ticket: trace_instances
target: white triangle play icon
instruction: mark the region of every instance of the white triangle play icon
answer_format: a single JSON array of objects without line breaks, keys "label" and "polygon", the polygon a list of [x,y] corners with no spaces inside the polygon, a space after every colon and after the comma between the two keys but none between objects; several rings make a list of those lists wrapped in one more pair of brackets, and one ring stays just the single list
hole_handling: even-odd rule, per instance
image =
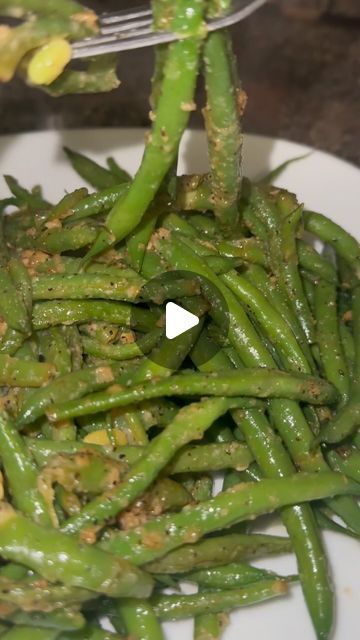
[{"label": "white triangle play icon", "polygon": [[192,328],[196,326],[199,322],[199,318],[195,315],[176,304],[172,302],[168,302],[166,305],[166,312],[165,316],[166,326],[166,338],[173,339]]}]

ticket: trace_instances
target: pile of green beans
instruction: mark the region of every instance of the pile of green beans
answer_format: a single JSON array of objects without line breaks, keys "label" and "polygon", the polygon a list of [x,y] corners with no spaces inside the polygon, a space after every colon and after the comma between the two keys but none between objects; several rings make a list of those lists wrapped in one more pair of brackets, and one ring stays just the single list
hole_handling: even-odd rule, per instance
[{"label": "pile of green beans", "polygon": [[[317,640],[330,639],[336,609],[321,528],[360,538],[360,245],[355,238],[323,215],[303,209],[292,194],[271,185],[288,163],[255,184],[241,175],[241,113],[244,101],[227,32],[206,34],[205,18],[225,14],[231,0],[152,0],[155,28],[176,31],[179,40],[157,48],[152,90],[152,127],[140,167],[133,179],[110,157],[105,167],[71,149],[64,149],[73,168],[94,192],[83,186],[51,205],[38,187],[28,191],[9,175],[5,178],[11,193],[0,205],[0,638],[11,640],[163,640],[161,621],[194,618],[194,640],[221,640],[224,613],[285,595],[296,580],[300,581]],[[19,57],[57,37],[72,39],[88,35],[96,26],[96,17],[72,0],[44,3],[37,0],[0,0],[0,15],[31,18],[5,35],[13,41],[13,56],[3,56],[0,42],[0,79],[14,74]],[[203,71],[207,100],[204,112],[211,172],[205,175],[177,176],[175,170],[179,144],[194,105],[197,77]],[[165,301],[174,300],[200,317],[200,324],[172,342],[164,336]],[[250,565],[251,559],[292,552],[297,560],[298,576],[283,576]],[[97,90],[111,84],[113,62],[93,61],[82,88]],[[275,512],[288,533],[282,536],[254,533],[258,517]],[[68,70],[46,89],[55,94],[78,89],[79,72]],[[226,337],[221,334],[225,321],[215,289],[227,304],[229,327]],[[182,272],[159,287],[153,278],[170,271]],[[181,591],[183,579],[196,585],[198,592],[188,596]],[[215,496],[214,473],[222,472],[223,487]],[[323,252],[316,251],[309,234],[323,243]],[[103,630],[104,616],[112,623],[113,631]]]}]

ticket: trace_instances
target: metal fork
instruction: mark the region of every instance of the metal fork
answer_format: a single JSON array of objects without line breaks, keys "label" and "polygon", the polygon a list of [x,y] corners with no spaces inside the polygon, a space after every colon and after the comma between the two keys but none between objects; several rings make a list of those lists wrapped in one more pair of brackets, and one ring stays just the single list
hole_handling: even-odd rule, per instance
[{"label": "metal fork", "polygon": [[[100,32],[98,36],[86,39],[72,44],[73,59],[81,59],[111,53],[157,45],[161,43],[167,43],[178,39],[175,34],[167,32],[153,32],[152,27],[152,12],[147,4],[130,10],[119,11],[112,13],[104,13],[99,16],[99,22]],[[213,31],[230,26],[246,18],[267,2],[267,0],[234,0],[231,12],[227,15],[221,18],[208,21],[208,31]]]}]

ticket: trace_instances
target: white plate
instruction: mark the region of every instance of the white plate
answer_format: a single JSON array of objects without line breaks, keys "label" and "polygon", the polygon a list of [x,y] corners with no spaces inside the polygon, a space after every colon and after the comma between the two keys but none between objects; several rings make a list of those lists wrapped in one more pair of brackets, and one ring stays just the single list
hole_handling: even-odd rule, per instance
[{"label": "white plate", "polygon": [[[81,182],[66,162],[61,149],[63,145],[91,154],[93,158],[100,161],[113,154],[120,164],[134,173],[142,155],[144,130],[101,129],[58,132],[48,131],[0,138],[0,174],[9,173],[18,178],[20,182],[29,187],[39,183],[43,185],[46,196],[55,200],[63,195],[65,189],[69,191],[79,186]],[[307,206],[325,213],[360,238],[360,170],[333,156],[314,150],[307,159],[290,166],[279,180],[280,184],[296,193]],[[299,587],[293,587],[288,598],[241,610],[231,616],[231,623],[224,635],[224,640],[237,640],[241,637],[247,640],[312,640],[314,636]],[[328,532],[325,537],[330,558],[337,599],[337,618],[333,640],[356,640],[359,636],[360,583],[359,576],[359,545],[354,540]],[[311,151],[307,147],[289,142],[256,136],[245,136],[244,155],[246,175],[253,178],[260,175],[284,161]],[[203,171],[207,169],[205,139],[202,133],[194,132],[185,137],[180,171]],[[165,625],[167,640],[190,640],[192,627],[189,621]],[[292,573],[296,570],[293,558],[286,556],[258,562],[259,566],[275,569],[281,573]],[[7,195],[6,186],[0,181],[0,197]],[[277,532],[282,531],[279,527],[271,531]]]}]

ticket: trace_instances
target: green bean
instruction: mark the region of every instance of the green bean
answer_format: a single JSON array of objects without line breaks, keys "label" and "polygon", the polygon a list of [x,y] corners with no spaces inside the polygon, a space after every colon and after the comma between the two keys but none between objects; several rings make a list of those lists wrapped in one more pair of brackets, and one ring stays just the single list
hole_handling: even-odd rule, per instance
[{"label": "green bean", "polygon": [[[119,339],[122,340],[123,336],[123,329],[120,327],[113,324],[102,322],[93,322],[78,326],[81,337],[84,335],[95,340],[105,345],[116,343]],[[126,335],[132,335],[131,330],[127,329]]]},{"label": "green bean", "polygon": [[334,250],[326,244],[323,251],[332,254],[329,259],[333,259],[335,254],[336,262],[338,271],[339,285],[338,297],[339,313],[344,319],[348,316],[352,306],[352,291],[354,286],[356,286],[356,280],[353,271],[343,258],[334,252]]},{"label": "green bean", "polygon": [[320,278],[337,286],[338,279],[335,267],[334,267],[330,261],[318,253],[312,246],[301,240],[298,240],[297,244],[299,263],[301,268],[313,274],[316,278]]},{"label": "green bean", "polygon": [[216,32],[208,37],[205,43],[204,51],[205,78],[207,98],[207,105],[203,111],[208,141],[211,172],[211,188],[214,211],[225,231],[232,230],[238,221],[238,208],[237,204],[241,186],[240,159],[242,144],[242,139],[236,102],[237,98],[232,76],[231,66],[228,50],[229,44],[227,34],[220,32]]},{"label": "green bean", "polygon": [[12,277],[8,268],[0,266],[0,314],[2,318],[11,329],[18,331],[28,336],[30,332],[29,316],[23,299],[21,295],[19,295]]},{"label": "green bean", "polygon": [[223,626],[219,615],[209,612],[202,615],[196,616],[194,622],[194,640],[219,640],[221,636]]},{"label": "green bean", "polygon": [[275,578],[280,579],[280,577],[271,572],[251,566],[251,565],[240,563],[232,563],[227,565],[223,565],[216,568],[206,569],[202,569],[188,573],[182,578],[187,581],[194,582],[204,588],[211,589],[231,589],[241,587],[245,585],[257,582],[267,578]]},{"label": "green bean", "polygon": [[106,169],[88,157],[67,147],[62,147],[73,168],[81,177],[93,187],[98,190],[100,190],[115,186],[117,183],[117,179],[108,168]]},{"label": "green bean", "polygon": [[69,220],[70,223],[89,217],[99,215],[110,210],[119,199],[122,196],[129,190],[129,184],[121,184],[90,195],[85,198],[73,207],[73,214]]},{"label": "green bean", "polygon": [[14,284],[16,289],[19,293],[23,301],[26,310],[29,315],[31,315],[32,307],[32,287],[31,280],[29,276],[28,272],[24,265],[22,261],[16,258],[11,258],[8,264],[9,272]]},{"label": "green bean", "polygon": [[222,242],[215,242],[214,245],[221,255],[236,257],[244,261],[256,264],[265,267],[267,266],[267,257],[262,243],[256,238],[250,237],[252,238],[241,238],[233,240],[229,240],[228,242],[220,241]]},{"label": "green bean", "polygon": [[28,576],[29,572],[27,568],[21,565],[14,563],[7,563],[1,567],[0,572],[0,576],[6,578],[10,580],[14,580],[18,581]]},{"label": "green bean", "polygon": [[34,627],[14,627],[8,631],[0,636],[6,640],[25,640],[30,637],[34,640],[56,640],[59,636],[58,632],[55,628],[52,632],[48,629],[34,629]]},{"label": "green bean", "polygon": [[[178,514],[161,516],[133,530],[118,534],[102,542],[102,547],[111,552],[120,555],[138,565],[148,563],[185,544],[194,543],[206,534],[237,523],[250,517],[269,513],[283,506],[300,503],[335,495],[357,495],[359,491],[358,485],[340,474],[327,472],[322,474],[300,473],[282,478],[266,479],[260,482],[238,485],[206,502],[202,502],[195,506],[186,508]],[[150,539],[159,541],[159,545],[150,547],[145,542]]]},{"label": "green bean", "polygon": [[299,322],[297,317],[289,305],[286,296],[267,274],[265,270],[258,265],[250,265],[247,269],[244,275],[254,285],[258,288],[261,292],[275,307],[290,327],[298,342],[302,350],[313,370],[314,366],[312,354],[309,347],[306,336]]},{"label": "green bean", "polygon": [[241,470],[247,467],[252,460],[252,454],[246,446],[233,441],[232,442],[220,444],[212,444],[196,446],[191,446],[184,448],[176,455],[169,468],[171,474],[191,472],[192,473],[203,472],[232,468]]},{"label": "green bean", "polygon": [[[165,63],[163,84],[156,111],[156,116],[140,168],[135,177],[128,193],[116,203],[107,218],[107,227],[114,238],[119,241],[125,237],[137,226],[155,195],[164,177],[174,161],[182,134],[187,124],[192,103],[198,68],[201,40],[205,34],[202,19],[202,5],[192,0],[177,0],[170,28],[181,35],[182,39],[169,45],[169,52]],[[93,252],[103,246],[99,238]]]},{"label": "green bean", "polygon": [[141,356],[150,352],[158,342],[162,333],[162,329],[155,329],[144,337],[140,337],[137,341],[133,342],[116,345],[104,345],[97,341],[90,338],[83,337],[82,341],[85,352],[93,356],[100,358],[108,358],[114,360],[126,360]]},{"label": "green bean", "polygon": [[[183,485],[169,478],[160,478],[154,485],[145,495],[144,499],[145,509],[145,514],[149,517],[170,511],[178,511],[191,502],[191,495],[183,486]],[[135,513],[137,507],[135,505]],[[140,498],[140,504],[142,501]]]},{"label": "green bean", "polygon": [[151,484],[161,470],[171,459],[176,451],[193,439],[201,438],[203,434],[215,420],[233,406],[237,406],[238,401],[223,398],[203,400],[199,403],[190,405],[180,410],[168,427],[147,446],[146,456],[133,465],[123,480],[122,484],[111,493],[111,499],[101,496],[86,505],[79,516],[67,521],[63,528],[64,532],[76,532],[91,523],[100,523],[113,516],[125,508]]},{"label": "green bean", "polygon": [[309,155],[307,152],[307,154],[293,158],[282,163],[274,169],[270,171],[264,176],[261,179],[259,183],[262,184],[266,184],[273,185],[277,179],[288,167],[297,162],[307,158]]},{"label": "green bean", "polygon": [[[34,392],[25,400],[17,420],[17,426],[20,428],[34,421],[42,415],[50,405],[58,402],[64,397],[76,399],[94,390],[103,388],[112,384],[121,371],[121,365],[107,365],[102,366],[88,367],[81,370],[72,372],[59,377],[52,381],[49,385]],[[26,363],[27,369],[30,363]]]},{"label": "green bean", "polygon": [[35,329],[42,329],[61,324],[69,325],[74,324],[79,324],[96,321],[103,321],[125,326],[133,324],[140,330],[147,330],[153,327],[154,323],[154,315],[149,311],[145,309],[138,310],[129,304],[111,301],[99,300],[58,300],[39,303],[34,305],[33,314],[33,325]]},{"label": "green bean", "polygon": [[196,175],[185,175],[177,177],[175,206],[179,209],[185,211],[201,211],[205,212],[213,209],[210,184],[209,178],[209,174],[201,175],[194,174]]},{"label": "green bean", "polygon": [[175,416],[179,409],[179,407],[174,403],[166,399],[161,399],[153,401],[146,401],[137,406],[138,411],[145,429],[148,430],[153,426],[166,426]]},{"label": "green bean", "polygon": [[60,200],[58,204],[54,206],[47,216],[46,222],[49,222],[51,220],[65,220],[72,215],[72,211],[75,206],[86,198],[88,194],[87,188],[79,188],[70,193],[66,193],[64,197]]},{"label": "green bean", "polygon": [[160,194],[149,207],[145,213],[143,218],[127,240],[126,245],[129,261],[132,266],[137,272],[141,272],[148,244],[155,227],[157,218],[161,212],[162,208],[167,208],[167,204],[162,202],[161,194]]},{"label": "green bean", "polygon": [[9,486],[12,497],[16,506],[40,524],[50,524],[50,519],[48,510],[45,501],[38,488],[37,480],[38,476],[36,466],[31,459],[24,442],[22,438],[6,415],[0,413],[0,456]]},{"label": "green bean", "polygon": [[[230,468],[242,470],[247,467],[252,460],[252,455],[246,446],[234,441],[225,443],[183,447],[174,458],[166,470],[171,475],[183,473],[199,473]],[[101,447],[89,443],[73,442],[57,442],[28,438],[26,442],[29,449],[40,467],[44,466],[51,456],[59,454],[72,454],[77,452],[96,451],[102,451]],[[113,452],[105,450],[106,455],[122,460],[126,460],[129,464],[133,464],[146,454],[146,448],[138,446],[125,446],[117,449]]]},{"label": "green bean", "polygon": [[148,359],[143,360],[133,374],[122,381],[128,385],[137,383],[154,378],[170,376],[174,372],[181,367],[181,365],[196,342],[203,324],[201,319],[199,324],[185,333],[171,340],[164,337],[150,354]]},{"label": "green bean", "polygon": [[317,324],[316,328],[317,342],[320,348],[320,352],[322,364],[327,379],[333,383],[341,395],[342,400],[342,404],[346,403],[349,397],[349,376],[345,359],[342,348],[339,330],[339,326],[337,314],[337,307],[336,286],[322,281],[317,283],[315,290],[315,311]]},{"label": "green bean", "polygon": [[131,445],[141,446],[147,444],[149,440],[140,416],[135,406],[133,407],[129,407],[125,410],[116,410],[112,412],[111,416],[113,428],[118,429],[126,436],[127,442]]},{"label": "green bean", "polygon": [[37,232],[37,222],[35,214],[29,212],[26,210],[22,212],[21,210],[10,215],[6,216],[3,222],[4,232],[4,239],[8,248],[12,250],[19,248],[33,250],[33,240],[30,236],[34,236]]},{"label": "green bean", "polygon": [[286,217],[282,219],[280,228],[282,248],[284,260],[282,268],[283,272],[283,280],[293,307],[298,316],[303,329],[308,338],[309,342],[313,341],[314,331],[314,321],[305,294],[298,267],[298,257],[296,239],[296,234],[299,223],[302,218],[303,210],[301,206],[294,210],[287,211]]},{"label": "green bean", "polygon": [[[315,306],[315,285],[313,281],[309,278],[307,277],[306,273],[303,273],[303,285],[305,294],[308,301],[309,307],[311,308],[312,312],[314,312]],[[312,345],[312,349],[314,349],[314,345]]]},{"label": "green bean", "polygon": [[109,157],[106,159],[106,163],[108,167],[111,172],[115,177],[117,180],[117,184],[118,184],[131,181],[131,176],[126,170],[119,166],[114,157]]},{"label": "green bean", "polygon": [[64,299],[99,298],[120,301],[135,301],[148,299],[160,304],[165,300],[178,297],[195,295],[198,291],[198,285],[195,279],[180,278],[164,283],[160,290],[158,284],[149,282],[146,288],[142,289],[145,282],[140,276],[129,278],[124,277],[119,269],[120,276],[115,277],[111,274],[91,273],[72,275],[68,274],[44,275],[33,279],[33,296],[35,300]]},{"label": "green bean", "polygon": [[60,274],[45,276],[45,275],[34,278],[32,283],[34,300],[65,299],[99,298],[126,301],[130,301],[135,299],[144,282],[139,276],[137,280],[124,278],[116,279],[111,275],[107,275],[98,273],[72,275],[64,274]]},{"label": "green bean", "polygon": [[244,278],[232,271],[222,276],[222,280],[226,283],[229,288],[251,312],[261,326],[267,336],[280,354],[284,363],[288,364],[291,369],[309,372],[310,370],[307,360],[303,354],[293,333],[284,319],[274,306],[271,305],[261,291],[254,286]]},{"label": "green bean", "polygon": [[[175,231],[184,236],[192,238],[197,238],[198,235],[194,227],[185,219],[179,215],[173,212],[166,215],[162,222],[163,227],[161,228],[171,231]],[[208,249],[209,245],[208,240],[205,245]],[[166,238],[166,234],[164,234],[165,240]]]},{"label": "green bean", "polygon": [[[166,60],[168,56],[168,47],[164,43],[155,48],[155,57],[154,68],[151,80],[151,92],[149,102],[152,109],[156,108],[161,93],[162,83],[164,76],[164,69]],[[167,29],[169,19],[173,17],[172,7],[167,2],[166,6],[165,3],[153,2],[152,8],[153,16],[153,28],[160,31],[163,31]]]},{"label": "green bean", "polygon": [[[24,629],[31,629],[30,637],[33,638],[33,632],[40,634],[39,640],[43,638],[43,630],[47,632],[46,640],[53,637],[51,633],[55,633],[56,640],[60,631],[64,630],[70,632],[76,631],[80,629],[84,626],[85,622],[83,615],[79,612],[70,608],[64,608],[60,610],[47,613],[45,612],[27,612],[19,610],[3,617],[7,622],[11,622],[15,625],[8,633],[15,634],[15,630],[19,633]],[[20,635],[20,640],[26,640],[30,636],[25,637]],[[14,635],[10,636],[11,640],[14,640]],[[19,640],[19,636],[15,635],[15,639]],[[38,636],[34,635],[35,639]]]},{"label": "green bean", "polygon": [[316,513],[316,518],[321,528],[327,530],[333,531],[345,535],[354,539],[359,540],[359,535],[348,528],[342,526],[330,518],[332,514],[331,510],[322,510],[318,509],[315,513]]},{"label": "green bean", "polygon": [[0,354],[0,384],[9,386],[22,387],[40,387],[50,381],[54,373],[54,369],[52,365],[47,363],[31,362],[27,362],[19,358],[11,357],[6,354]]},{"label": "green bean", "polygon": [[48,528],[39,526],[14,511],[11,506],[5,503],[1,503],[0,542],[0,551],[3,558],[11,561],[15,560],[34,570],[47,580],[54,582],[60,581],[65,585],[71,587],[79,587],[116,597],[130,596],[139,597],[147,597],[152,590],[152,581],[146,573],[137,569],[119,557],[115,557],[94,546],[83,545],[75,538],[52,529],[50,536]]},{"label": "green bean", "polygon": [[92,58],[88,64],[85,70],[65,69],[61,75],[53,82],[49,85],[43,85],[43,90],[51,96],[56,97],[77,93],[82,94],[107,92],[116,89],[120,83],[117,74],[117,55],[109,53]]},{"label": "green bean", "polygon": [[164,273],[165,267],[167,270],[168,266],[160,257],[155,251],[150,244],[147,249],[144,256],[143,263],[142,261],[141,275],[148,280],[156,276],[160,276]]},{"label": "green bean", "polygon": [[278,279],[280,286],[288,296],[291,304],[309,341],[313,342],[313,326],[314,322],[306,299],[298,269],[298,257],[296,241],[296,232],[303,213],[302,208],[297,206],[296,200],[290,198],[288,203],[279,201],[283,209],[281,213],[266,197],[259,189],[255,188],[252,193],[252,200],[256,208],[256,213],[267,229],[269,256],[273,272]]},{"label": "green bean", "polygon": [[64,337],[64,332],[58,327],[52,327],[52,328],[38,332],[37,336],[38,338],[40,350],[45,360],[52,363],[55,367],[58,374],[63,375],[70,373],[72,365],[71,362],[71,356],[67,348],[67,344]]},{"label": "green bean", "polygon": [[210,237],[215,240],[216,233],[218,230],[217,225],[214,219],[207,216],[207,215],[195,213],[190,216],[188,220],[189,224],[195,228],[199,232],[203,235]]},{"label": "green bean", "polygon": [[141,599],[123,599],[117,604],[117,608],[124,623],[129,636],[143,640],[163,640],[164,637],[161,628],[160,623],[151,606],[148,601]]},{"label": "green bean", "polygon": [[248,559],[269,555],[290,552],[292,548],[289,538],[260,534],[246,534],[233,533],[225,535],[206,538],[194,544],[188,544],[173,551],[154,561],[145,566],[153,574],[171,574],[186,573],[195,569],[202,570]]},{"label": "green bean", "polygon": [[339,324],[339,329],[340,337],[342,348],[347,364],[347,368],[349,372],[350,380],[352,382],[354,374],[355,358],[355,342],[354,337],[350,329],[344,322],[340,321]]},{"label": "green bean", "polygon": [[310,211],[304,211],[304,217],[305,229],[319,238],[325,243],[329,244],[342,259],[354,270],[358,278],[360,274],[359,268],[360,262],[360,247],[358,241],[342,228],[334,222],[327,218],[321,214]]},{"label": "green bean", "polygon": [[358,449],[345,446],[337,450],[332,450],[327,453],[327,458],[331,466],[331,468],[344,474],[355,481],[360,482],[360,452]]},{"label": "green bean", "polygon": [[[127,390],[123,385],[117,390],[112,388],[111,393],[104,392],[83,398],[81,402],[70,401],[53,407],[47,411],[48,418],[53,421],[104,411],[116,407],[125,406],[131,403],[164,396],[183,395],[209,395],[235,397],[241,395],[260,398],[277,398],[286,397],[316,404],[330,403],[336,400],[337,396],[332,386],[322,379],[303,374],[292,374],[276,370],[262,368],[209,374],[183,373],[173,376],[169,379],[159,380],[141,384]],[[247,401],[243,399],[241,404],[246,407],[258,406],[257,400]],[[20,418],[19,425],[25,424],[24,418]],[[55,380],[52,385],[56,384]]]},{"label": "green bean", "polygon": [[95,240],[97,236],[97,229],[83,224],[76,225],[60,228],[49,229],[43,232],[38,236],[34,238],[31,234],[23,234],[15,239],[22,248],[36,248],[52,254],[56,254],[65,251],[75,251],[92,244]]},{"label": "green bean", "polygon": [[11,356],[15,355],[27,337],[22,333],[14,329],[7,328],[5,334],[2,338],[0,342],[0,353],[7,354]]},{"label": "green bean", "polygon": [[268,239],[266,227],[261,220],[257,217],[255,209],[247,200],[242,211],[242,219],[245,226],[250,233],[261,241],[266,247]]},{"label": "green bean", "polygon": [[355,432],[360,425],[360,399],[355,396],[349,403],[342,408],[340,410],[336,415],[321,431],[317,440],[318,441],[329,443],[338,443],[340,442]]},{"label": "green bean", "polygon": [[59,602],[66,606],[75,606],[88,601],[94,598],[94,594],[86,589],[71,588],[61,585],[53,585],[43,580],[39,582],[39,578],[34,575],[29,578],[13,581],[6,578],[0,578],[0,601],[12,604],[20,608],[25,611],[41,611],[45,609],[49,612],[59,609]]},{"label": "green bean", "polygon": [[83,350],[81,338],[77,325],[70,325],[62,328],[63,330],[68,349],[70,353],[72,370],[76,371],[82,368],[84,363],[83,360]]},{"label": "green bean", "polygon": [[206,263],[212,270],[215,274],[220,275],[225,273],[240,266],[240,260],[237,258],[226,257],[217,255],[210,255],[206,257]]},{"label": "green bean", "polygon": [[219,613],[225,611],[255,604],[272,598],[286,595],[288,592],[287,582],[283,580],[268,579],[245,587],[241,589],[233,589],[222,591],[201,593],[193,595],[185,596],[173,595],[175,596],[161,595],[153,596],[150,601],[154,609],[156,616],[161,620],[177,620],[203,614],[208,612]]},{"label": "green bean", "polygon": [[189,491],[191,494],[192,498],[195,503],[203,502],[211,498],[213,489],[213,478],[207,475],[201,475],[201,476],[192,481],[192,488],[189,487]]},{"label": "green bean", "polygon": [[49,208],[50,204],[43,199],[41,195],[33,192],[35,191],[30,192],[26,189],[20,185],[16,179],[9,175],[5,175],[4,178],[7,185],[11,192],[15,197],[19,208],[25,207],[33,211],[40,209],[45,209]]}]

